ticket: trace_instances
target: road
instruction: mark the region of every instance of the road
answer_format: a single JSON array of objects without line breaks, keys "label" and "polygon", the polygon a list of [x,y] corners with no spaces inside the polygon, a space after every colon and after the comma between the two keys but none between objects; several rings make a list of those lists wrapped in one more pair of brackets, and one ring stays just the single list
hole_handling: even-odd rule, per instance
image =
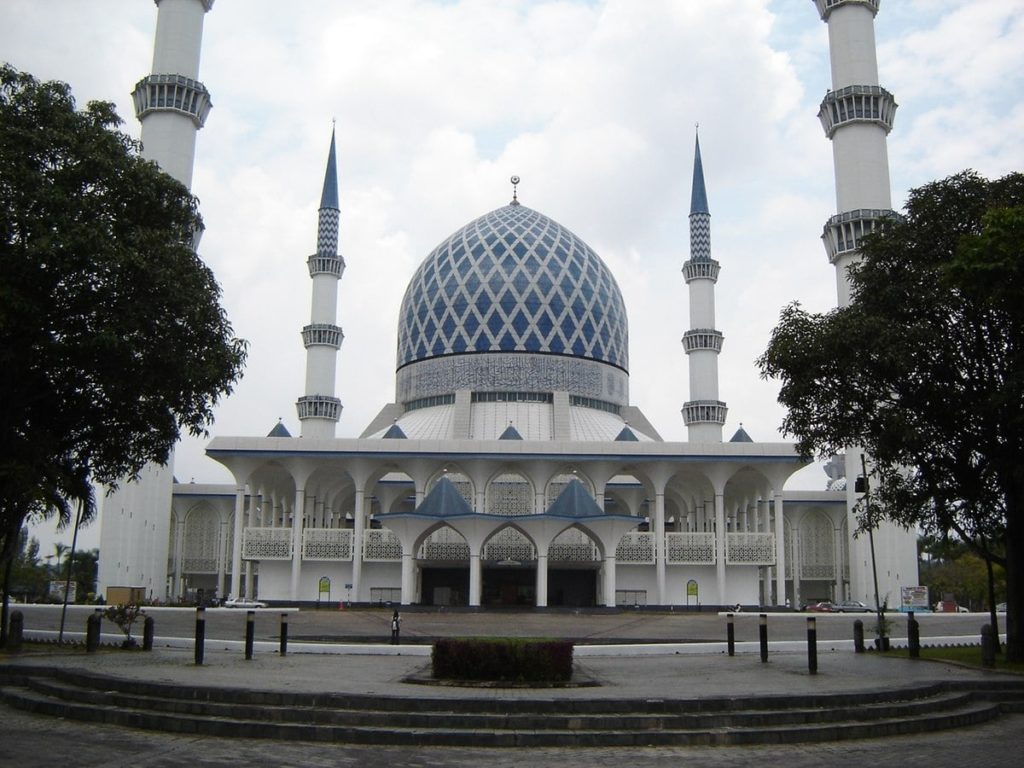
[{"label": "road", "polygon": [[[582,643],[644,642],[649,641],[682,642],[718,642],[725,641],[727,616],[718,613],[633,611],[612,612],[456,611],[406,609],[402,613],[402,637],[404,642],[428,641],[441,636],[474,636],[563,637]],[[300,611],[269,608],[255,611],[255,634],[257,640],[273,640],[279,637],[281,616],[287,616],[289,638],[295,641],[386,641],[390,635],[391,609],[304,609]],[[769,640],[799,640],[807,637],[807,618],[814,617],[819,641],[852,639],[854,620],[862,619],[867,639],[873,636],[874,614],[805,614],[792,612],[767,614]],[[980,637],[981,627],[989,621],[989,614],[917,614],[922,639],[953,636],[976,642]],[[194,608],[146,608],[154,620],[157,637],[194,637],[196,614]],[[245,610],[221,608],[205,610],[206,638],[232,640],[244,638],[246,619]],[[14,605],[24,613],[26,630],[57,630],[60,625],[61,605]],[[759,614],[742,612],[734,615],[736,642],[758,640]],[[87,617],[94,609],[88,606],[69,606],[65,626],[67,632],[84,632]],[[891,637],[906,637],[907,615],[887,614],[892,619]],[[112,625],[104,621],[104,632],[114,631]]]}]

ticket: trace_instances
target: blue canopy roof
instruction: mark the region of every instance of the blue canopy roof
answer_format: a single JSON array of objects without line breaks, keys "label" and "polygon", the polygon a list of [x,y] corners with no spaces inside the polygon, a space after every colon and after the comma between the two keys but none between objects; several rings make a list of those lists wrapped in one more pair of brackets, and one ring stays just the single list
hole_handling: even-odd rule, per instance
[{"label": "blue canopy roof", "polygon": [[545,514],[549,516],[576,518],[602,517],[606,514],[597,504],[586,489],[578,479],[573,479],[559,495]]}]

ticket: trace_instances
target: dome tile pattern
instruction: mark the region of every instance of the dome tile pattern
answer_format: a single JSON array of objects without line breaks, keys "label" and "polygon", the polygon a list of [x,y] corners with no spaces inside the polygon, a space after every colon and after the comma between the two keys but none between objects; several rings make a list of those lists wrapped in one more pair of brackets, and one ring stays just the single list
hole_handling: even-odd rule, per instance
[{"label": "dome tile pattern", "polygon": [[446,355],[483,352],[549,353],[601,361],[628,372],[628,328],[624,304],[615,279],[597,254],[576,235],[540,213],[519,204],[511,204],[484,215],[455,232],[430,253],[414,275],[403,299],[399,324],[397,366]]}]

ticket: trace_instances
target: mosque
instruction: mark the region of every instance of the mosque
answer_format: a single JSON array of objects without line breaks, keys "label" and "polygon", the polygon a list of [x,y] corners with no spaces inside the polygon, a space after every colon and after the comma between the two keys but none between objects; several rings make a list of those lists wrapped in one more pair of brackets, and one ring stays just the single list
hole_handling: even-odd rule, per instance
[{"label": "mosque", "polygon": [[[311,321],[300,330],[306,352],[305,390],[296,404],[302,434],[295,438],[279,422],[266,437],[215,437],[206,452],[232,472],[233,485],[180,484],[168,467],[153,467],[106,499],[102,516],[99,587],[142,586],[153,600],[194,600],[198,593],[250,597],[282,604],[334,603],[488,607],[687,607],[796,605],[810,599],[856,599],[874,605],[873,574],[877,573],[881,598],[897,604],[901,587],[918,583],[914,533],[888,525],[876,531],[873,561],[851,512],[859,453],[831,461],[821,492],[785,491],[785,483],[804,464],[789,443],[755,443],[742,428],[724,442],[727,405],[718,398],[718,362],[724,335],[716,329],[715,288],[721,265],[713,258],[710,214],[699,142],[695,142],[690,214],[690,256],[681,267],[689,298],[690,327],[681,338],[689,366],[689,400],[681,407],[688,441],[667,443],[630,398],[628,316],[617,282],[598,254],[578,235],[519,200],[514,177],[510,204],[475,217],[432,249],[410,278],[398,315],[395,396],[357,438],[335,436],[342,405],[335,394],[335,372],[344,333],[336,323],[339,288],[345,265],[338,249],[340,212],[334,139],[332,134],[318,217],[316,252],[306,260],[311,283]],[[834,148],[838,211],[825,226],[823,240],[837,272],[840,303],[849,301],[844,269],[857,257],[857,240],[890,210],[886,139],[896,105],[878,83],[873,26],[879,0],[815,0],[829,29],[833,84],[819,115]],[[209,109],[209,94],[198,78],[203,19],[214,0],[159,0],[153,73],[139,82],[134,94],[146,154],[189,185],[196,137]]]}]

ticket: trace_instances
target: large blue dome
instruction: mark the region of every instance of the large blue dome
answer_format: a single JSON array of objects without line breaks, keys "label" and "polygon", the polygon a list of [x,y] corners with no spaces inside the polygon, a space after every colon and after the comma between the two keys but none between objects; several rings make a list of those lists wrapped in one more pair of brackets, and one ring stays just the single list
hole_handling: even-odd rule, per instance
[{"label": "large blue dome", "polygon": [[402,302],[399,322],[397,368],[433,358],[478,353],[539,353],[591,360],[628,372],[628,329],[624,304],[616,281],[598,255],[574,233],[533,209],[514,203],[485,214],[455,232],[430,253],[411,279]]}]

